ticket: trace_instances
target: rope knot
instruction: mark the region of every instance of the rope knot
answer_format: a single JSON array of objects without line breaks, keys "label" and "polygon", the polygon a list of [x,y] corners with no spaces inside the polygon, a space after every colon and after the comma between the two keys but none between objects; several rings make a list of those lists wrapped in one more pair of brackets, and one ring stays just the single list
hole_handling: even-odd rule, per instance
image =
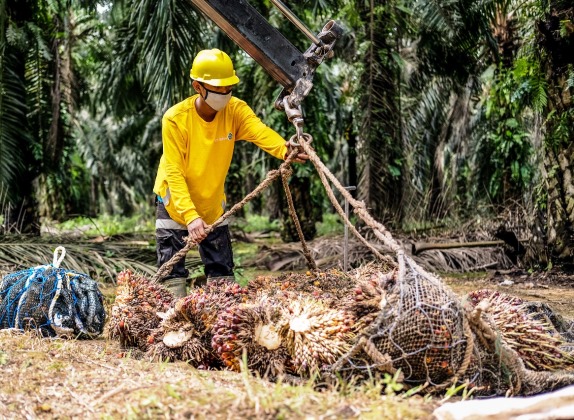
[{"label": "rope knot", "polygon": [[285,168],[281,168],[280,170],[282,177],[291,177],[293,173],[293,169],[290,167],[283,167]]}]

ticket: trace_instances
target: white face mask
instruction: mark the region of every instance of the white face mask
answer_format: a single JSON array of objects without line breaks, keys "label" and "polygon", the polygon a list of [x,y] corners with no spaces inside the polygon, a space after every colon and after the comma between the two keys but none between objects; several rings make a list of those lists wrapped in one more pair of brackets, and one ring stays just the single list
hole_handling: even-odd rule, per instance
[{"label": "white face mask", "polygon": [[222,110],[227,105],[230,100],[232,95],[232,91],[226,94],[221,93],[213,91],[208,89],[204,87],[206,91],[206,95],[203,99],[213,110],[218,111]]}]

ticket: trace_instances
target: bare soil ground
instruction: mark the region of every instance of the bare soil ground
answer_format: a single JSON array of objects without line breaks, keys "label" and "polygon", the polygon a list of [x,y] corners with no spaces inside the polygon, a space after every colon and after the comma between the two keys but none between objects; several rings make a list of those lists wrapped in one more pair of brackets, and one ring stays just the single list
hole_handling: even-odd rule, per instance
[{"label": "bare soil ground", "polygon": [[442,277],[455,292],[461,296],[471,291],[483,288],[491,289],[517,296],[528,301],[538,301],[548,303],[554,310],[567,319],[574,319],[574,275],[556,270],[545,272],[535,272],[531,273],[518,269],[502,272],[493,272],[486,275],[482,274],[473,276]]},{"label": "bare soil ground", "polygon": [[[366,384],[338,389],[318,389],[310,384],[296,385],[268,382],[245,373],[197,370],[184,363],[152,363],[124,352],[115,341],[103,338],[87,341],[41,339],[29,333],[0,330],[0,418],[14,419],[25,418],[164,418],[169,419],[192,418],[284,418],[293,419],[308,418],[319,419],[350,418],[427,419],[441,402],[415,396],[385,395],[384,384]],[[574,284],[573,277],[559,273],[530,274],[521,270],[480,276],[442,277],[461,296],[470,291],[482,288],[491,288],[522,297],[527,300],[549,302],[554,309],[567,318],[574,318]],[[113,287],[103,290],[110,300],[114,297]]]}]

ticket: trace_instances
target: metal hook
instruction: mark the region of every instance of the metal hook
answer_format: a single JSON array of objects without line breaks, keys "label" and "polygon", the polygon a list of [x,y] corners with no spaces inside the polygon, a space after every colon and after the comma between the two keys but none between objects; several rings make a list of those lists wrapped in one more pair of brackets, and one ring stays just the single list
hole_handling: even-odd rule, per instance
[{"label": "metal hook", "polygon": [[294,118],[292,122],[295,127],[296,131],[297,139],[298,140],[302,137],[304,133],[303,130],[303,125],[304,123],[303,118],[299,118]]},{"label": "metal hook", "polygon": [[313,139],[311,135],[307,133],[302,132],[300,135],[296,134],[291,137],[289,141],[289,145],[295,147],[299,147],[301,146],[300,141],[302,139],[307,143],[311,143]]},{"label": "metal hook", "polygon": [[298,143],[299,138],[297,134],[296,134],[292,136],[288,142],[289,146],[294,147],[298,147],[300,146],[299,141]]},{"label": "metal hook", "polygon": [[302,112],[300,106],[294,107],[289,100],[290,98],[289,96],[285,96],[283,99],[283,104],[286,115],[289,121],[292,122],[299,117],[302,121]]}]

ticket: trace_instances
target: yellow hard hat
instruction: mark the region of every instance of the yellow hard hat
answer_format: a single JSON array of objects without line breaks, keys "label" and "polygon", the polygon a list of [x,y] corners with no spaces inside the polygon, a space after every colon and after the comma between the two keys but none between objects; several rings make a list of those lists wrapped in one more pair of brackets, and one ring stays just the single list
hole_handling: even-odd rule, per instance
[{"label": "yellow hard hat", "polygon": [[204,82],[214,86],[228,86],[237,84],[239,80],[235,73],[231,59],[226,53],[218,49],[212,49],[208,50],[203,50],[198,53],[194,59],[190,73],[191,78],[200,82]]}]

